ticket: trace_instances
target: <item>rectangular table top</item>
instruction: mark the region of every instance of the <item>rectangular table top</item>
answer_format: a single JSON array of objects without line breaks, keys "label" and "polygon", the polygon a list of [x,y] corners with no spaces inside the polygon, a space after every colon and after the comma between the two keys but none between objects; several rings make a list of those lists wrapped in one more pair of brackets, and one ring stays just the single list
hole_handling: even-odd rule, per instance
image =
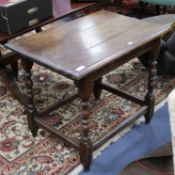
[{"label": "rectangular table top", "polygon": [[34,35],[9,42],[5,45],[8,48],[27,57],[31,60],[47,67],[66,76],[77,80],[81,79],[91,72],[95,71],[117,59],[118,59],[139,47],[143,46],[148,43],[159,37],[170,30],[170,26],[150,23],[133,18],[102,10],[82,18],[77,19],[62,25],[54,27],[50,29]]}]

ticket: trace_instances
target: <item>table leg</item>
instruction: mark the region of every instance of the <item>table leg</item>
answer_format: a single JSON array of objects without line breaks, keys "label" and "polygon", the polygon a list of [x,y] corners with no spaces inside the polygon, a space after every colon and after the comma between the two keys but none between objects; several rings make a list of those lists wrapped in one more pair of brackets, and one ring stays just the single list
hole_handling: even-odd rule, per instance
[{"label": "table leg", "polygon": [[[2,55],[1,55],[2,53],[0,52],[0,74],[3,81],[9,91],[10,91],[14,98],[15,98],[21,102],[25,107],[26,103],[26,99],[24,95],[24,94],[21,93],[16,83],[16,79],[13,71],[6,66],[9,64],[7,60],[7,62],[3,62],[6,60],[3,59],[2,61]],[[14,59],[16,59],[13,56],[9,58]]]},{"label": "table leg", "polygon": [[[18,60],[13,60],[15,61],[11,60],[10,67],[11,65],[12,71],[17,81],[19,69],[18,64]],[[37,33],[42,31],[42,29],[43,28],[39,27],[35,29],[37,30],[36,31]]]},{"label": "table leg", "polygon": [[31,70],[33,65],[33,62],[25,60],[22,60],[22,64],[24,68],[25,72],[25,82],[27,93],[27,115],[28,125],[31,132],[34,137],[35,135],[36,137],[38,128],[35,123],[34,118],[36,115],[37,111],[34,105],[34,101],[33,88],[33,82],[31,76],[32,78],[32,74]]},{"label": "table leg", "polygon": [[80,135],[81,133],[80,147],[80,151],[79,149],[81,163],[82,163],[84,167],[84,171],[88,171],[89,170],[92,159],[92,142],[89,135],[89,118],[90,114],[89,107],[89,99],[92,93],[93,89],[93,83],[92,81],[85,78],[86,79],[81,80],[78,85],[79,92],[79,96],[82,102],[81,103],[81,130]]},{"label": "table leg", "polygon": [[145,119],[146,123],[149,123],[151,120],[154,112],[155,100],[155,92],[154,94],[155,83],[157,72],[156,66],[157,62],[156,60],[159,53],[160,40],[159,42],[158,40],[155,44],[155,45],[159,46],[157,47],[151,51],[150,52],[148,55],[149,55],[149,60],[150,58],[149,65],[149,69],[148,86],[148,92],[145,97],[145,102],[148,106],[148,110],[146,114],[145,115]]},{"label": "table leg", "polygon": [[93,92],[96,99],[100,99],[101,94],[102,90],[100,86],[101,82],[102,82],[102,78],[97,79],[94,83],[94,85]]}]

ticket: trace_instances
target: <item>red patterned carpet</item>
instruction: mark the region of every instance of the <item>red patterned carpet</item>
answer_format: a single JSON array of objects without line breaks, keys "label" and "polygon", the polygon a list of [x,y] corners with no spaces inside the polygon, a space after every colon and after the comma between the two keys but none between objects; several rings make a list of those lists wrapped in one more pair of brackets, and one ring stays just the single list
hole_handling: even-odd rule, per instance
[{"label": "red patterned carpet", "polygon": [[[18,175],[16,174],[25,175],[35,173],[35,175],[55,175],[53,174],[64,175],[79,164],[79,159],[78,152],[72,148],[65,146],[62,142],[42,131],[40,131],[37,137],[33,138],[28,130],[25,111],[23,106],[19,102],[12,98],[3,83],[0,81],[0,174],[3,175]],[[127,118],[131,114],[139,108],[139,106],[104,91],[102,100],[96,101],[92,98],[91,105],[92,103],[91,132],[90,134],[93,141],[98,140]],[[35,65],[33,69],[33,73],[35,101],[36,106],[41,109],[53,103],[57,99],[63,99],[77,90],[71,81],[61,76],[51,72],[37,65]],[[130,93],[143,97],[146,92],[144,90],[147,85],[147,81],[146,80],[147,74],[145,70],[136,60],[125,65],[108,74],[103,80],[117,86]],[[68,135],[72,137],[79,137],[79,126],[78,111],[79,101],[78,99],[69,104],[51,113],[49,117],[45,119],[46,122]],[[171,76],[165,76],[157,79],[156,88],[156,99],[157,103],[166,97],[170,91],[175,87],[175,79]],[[19,82],[19,86],[23,92],[24,88],[22,72],[20,72]]]}]

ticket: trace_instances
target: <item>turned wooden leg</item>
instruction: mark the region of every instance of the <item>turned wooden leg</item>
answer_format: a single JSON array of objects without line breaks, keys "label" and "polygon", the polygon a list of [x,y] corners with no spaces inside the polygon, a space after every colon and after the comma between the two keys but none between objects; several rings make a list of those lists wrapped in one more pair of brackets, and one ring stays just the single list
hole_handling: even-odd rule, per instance
[{"label": "turned wooden leg", "polygon": [[155,85],[156,75],[157,71],[156,66],[157,62],[156,60],[159,53],[160,40],[156,42],[155,41],[155,46],[157,46],[154,50],[150,51],[149,58],[150,58],[149,65],[149,69],[148,86],[148,92],[145,97],[145,102],[148,106],[148,110],[146,114],[145,115],[145,120],[146,124],[150,122],[154,113],[155,99],[155,95],[154,91]]},{"label": "turned wooden leg", "polygon": [[37,112],[35,107],[34,104],[34,100],[33,89],[32,89],[33,87],[32,74],[31,70],[33,65],[33,62],[25,60],[23,60],[22,63],[23,66],[25,71],[25,82],[27,93],[27,115],[28,125],[31,132],[33,136],[36,136],[37,134],[38,127],[36,125],[34,121],[34,117],[35,117]]},{"label": "turned wooden leg", "polygon": [[94,82],[94,85],[93,92],[96,99],[100,99],[101,94],[102,90],[100,87],[101,81],[102,83],[102,78],[100,78]]},{"label": "turned wooden leg", "polygon": [[88,101],[89,103],[89,99],[93,90],[93,82],[87,79],[85,79],[80,81],[78,86],[79,88],[79,95],[82,102],[81,105],[81,130],[80,151],[79,149],[81,163],[82,163],[84,167],[84,171],[89,171],[91,162],[92,160],[92,151],[93,153],[92,146],[92,142],[89,135],[89,118],[90,114],[89,107]]}]

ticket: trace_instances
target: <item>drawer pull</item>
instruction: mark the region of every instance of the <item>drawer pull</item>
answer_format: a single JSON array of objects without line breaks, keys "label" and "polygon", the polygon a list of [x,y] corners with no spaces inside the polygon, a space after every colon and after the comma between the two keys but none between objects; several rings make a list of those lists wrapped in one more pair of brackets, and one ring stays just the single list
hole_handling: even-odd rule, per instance
[{"label": "drawer pull", "polygon": [[28,23],[29,26],[31,26],[38,23],[39,21],[38,17],[37,19],[30,20]]},{"label": "drawer pull", "polygon": [[33,7],[29,9],[28,10],[27,12],[29,15],[37,12],[38,11],[38,7]]}]

